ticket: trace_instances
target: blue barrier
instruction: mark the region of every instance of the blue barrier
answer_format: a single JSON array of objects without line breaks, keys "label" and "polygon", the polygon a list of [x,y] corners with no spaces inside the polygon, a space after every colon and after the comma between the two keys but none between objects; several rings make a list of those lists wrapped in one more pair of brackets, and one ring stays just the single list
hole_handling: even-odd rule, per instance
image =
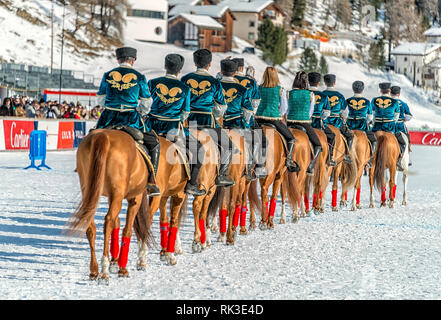
[{"label": "blue barrier", "polygon": [[[42,166],[48,169],[52,169],[45,164],[46,156],[46,142],[47,132],[43,130],[33,130],[30,135],[30,150],[29,157],[31,161],[31,165],[23,169],[35,168],[39,171]],[[38,166],[34,165],[36,160],[41,160],[41,164]]]}]

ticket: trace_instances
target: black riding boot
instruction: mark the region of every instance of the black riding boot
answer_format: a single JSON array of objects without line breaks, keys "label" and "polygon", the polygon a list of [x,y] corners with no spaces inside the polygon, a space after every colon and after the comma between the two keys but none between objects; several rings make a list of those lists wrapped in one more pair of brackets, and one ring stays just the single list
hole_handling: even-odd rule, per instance
[{"label": "black riding boot", "polygon": [[232,159],[232,151],[233,150],[220,147],[221,157],[221,161],[219,170],[219,174],[215,181],[216,186],[222,186],[227,187],[232,186],[236,183],[232,180],[228,179],[227,175]]},{"label": "black riding boot", "polygon": [[298,172],[300,171],[300,167],[294,162],[292,158],[295,144],[295,140],[291,140],[287,142],[288,153],[286,157],[286,161],[285,163],[287,168],[289,172]]},{"label": "black riding boot", "polygon": [[367,165],[370,169],[372,166],[372,161],[375,154],[377,145],[377,141],[375,140],[376,141],[371,141],[372,149],[372,151],[371,156]]},{"label": "black riding boot", "polygon": [[353,141],[353,137],[347,138],[348,149],[344,159],[344,161],[348,163],[352,163],[352,159],[350,158],[350,154],[352,147]]},{"label": "black riding boot", "polygon": [[336,162],[333,160],[334,146],[335,148],[334,144],[330,143],[329,144],[329,153],[328,158],[329,166],[336,166]]},{"label": "black riding boot", "polygon": [[[265,153],[266,147],[266,143],[264,147],[263,143],[260,143],[260,139],[261,138],[255,137],[253,145],[253,157],[255,165],[254,172],[255,175],[257,179],[263,178],[267,176],[267,171],[264,165],[264,163],[263,158]],[[263,134],[262,138],[262,140],[264,136]],[[261,153],[260,151],[261,148]]]},{"label": "black riding boot", "polygon": [[318,157],[322,151],[322,147],[320,146],[315,146],[314,149],[314,156],[309,165],[306,172],[308,175],[312,175],[314,171],[315,165],[318,158]]},{"label": "black riding boot", "polygon": [[399,146],[400,150],[400,154],[398,159],[397,166],[400,170],[404,170],[405,169],[401,166],[401,162],[402,158],[404,155],[406,147],[406,144],[404,140],[401,135],[401,133],[398,133],[394,135],[396,136]]},{"label": "black riding boot", "polygon": [[149,154],[153,167],[154,172],[151,172],[147,186],[147,188],[149,192],[149,196],[152,197],[159,196],[160,194],[160,190],[155,183],[154,177],[155,177],[157,173],[160,155],[160,146],[158,143],[153,149],[149,150]]},{"label": "black riding boot", "polygon": [[186,187],[185,188],[185,193],[194,195],[195,196],[201,196],[206,194],[206,191],[203,189],[199,189],[197,181],[198,178],[201,165],[199,163],[194,165],[193,164],[191,171],[191,178],[187,183]]}]

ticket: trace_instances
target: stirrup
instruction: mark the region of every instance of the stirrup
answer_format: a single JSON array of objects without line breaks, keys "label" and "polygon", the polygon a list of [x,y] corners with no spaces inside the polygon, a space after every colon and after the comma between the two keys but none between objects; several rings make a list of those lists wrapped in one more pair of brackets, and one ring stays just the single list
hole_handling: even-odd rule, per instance
[{"label": "stirrup", "polygon": [[218,176],[215,181],[216,186],[221,186],[225,187],[234,186],[236,181],[228,179],[226,176]]},{"label": "stirrup", "polygon": [[199,189],[198,186],[192,184],[188,182],[185,188],[185,193],[194,195],[195,196],[201,196],[206,194],[206,190],[204,189]]},{"label": "stirrup", "polygon": [[154,184],[150,183],[147,186],[148,193],[150,197],[155,197],[161,195],[160,189]]},{"label": "stirrup", "polygon": [[[298,172],[300,171],[300,167],[296,161],[287,161],[286,166],[288,171],[294,173]],[[291,162],[293,163],[290,163]]]},{"label": "stirrup", "polygon": [[349,155],[345,155],[344,162],[348,163],[352,163],[352,160]]}]

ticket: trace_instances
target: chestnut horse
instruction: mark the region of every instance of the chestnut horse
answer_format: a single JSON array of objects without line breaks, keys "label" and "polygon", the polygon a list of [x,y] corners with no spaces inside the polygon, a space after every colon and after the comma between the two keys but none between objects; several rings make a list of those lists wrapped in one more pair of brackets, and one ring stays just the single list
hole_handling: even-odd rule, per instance
[{"label": "chestnut horse", "polygon": [[357,209],[361,209],[360,199],[361,189],[361,181],[365,168],[369,161],[371,157],[371,147],[368,139],[365,132],[360,130],[353,130],[354,137],[353,148],[355,155],[357,167],[357,179],[354,188],[351,210],[354,211]]},{"label": "chestnut horse", "polygon": [[318,158],[315,166],[314,173],[313,177],[307,179],[307,185],[305,191],[305,197],[306,215],[310,214],[309,213],[309,192],[312,188],[313,198],[312,205],[315,214],[324,213],[324,195],[328,185],[329,181],[329,172],[327,163],[329,155],[329,148],[326,135],[322,130],[318,129],[314,129],[321,143],[322,151]]},{"label": "chestnut horse", "polygon": [[[174,266],[177,262],[174,252],[181,253],[180,242],[178,235],[178,231],[180,222],[186,214],[187,208],[187,196],[184,190],[188,180],[186,168],[179,153],[186,153],[183,144],[180,148],[177,143],[172,142],[160,136],[159,138],[161,146],[160,153],[159,165],[158,165],[156,182],[161,192],[161,196],[150,198],[149,203],[149,212],[144,212],[136,216],[134,228],[139,239],[144,239],[147,231],[153,221],[154,214],[159,208],[160,212],[160,223],[161,243],[160,260]],[[137,266],[139,270],[145,269],[148,244],[149,243],[138,241],[138,262]],[[170,209],[171,215],[170,220],[167,211],[167,203],[170,197]]]},{"label": "chestnut horse", "polygon": [[349,155],[352,161],[350,164],[344,161],[346,153],[346,144],[342,134],[341,134],[340,130],[333,126],[328,124],[328,126],[332,131],[335,135],[334,161],[336,162],[336,166],[328,168],[328,175],[333,175],[332,194],[332,211],[338,211],[337,202],[338,183],[341,179],[342,188],[341,199],[345,199],[348,190],[352,188],[355,184],[357,176],[357,169],[356,165],[354,149],[349,150]]},{"label": "chestnut horse", "polygon": [[195,226],[194,238],[192,247],[192,251],[196,253],[200,252],[212,243],[210,239],[211,234],[210,229],[205,227],[209,205],[215,194],[217,188],[215,184],[215,180],[217,176],[217,171],[219,159],[219,155],[218,148],[211,137],[209,133],[203,130],[190,129],[191,133],[201,142],[205,150],[204,159],[199,173],[198,184],[202,186],[207,192],[205,195],[194,197],[193,204],[194,228]]},{"label": "chestnut horse", "polygon": [[[265,166],[268,174],[265,178],[260,178],[260,186],[261,195],[260,197],[260,201],[254,197],[257,195],[257,183],[252,183],[250,186],[249,198],[250,206],[250,229],[255,229],[255,207],[261,212],[261,220],[258,227],[262,230],[274,228],[274,217],[276,206],[278,193],[284,177],[286,169],[285,163],[286,159],[285,150],[282,139],[277,130],[269,126],[263,125],[263,130],[267,140],[267,146]],[[272,192],[270,201],[269,202],[268,192],[271,185],[272,185]]]},{"label": "chestnut horse", "polygon": [[[374,208],[374,202],[373,189],[374,185],[381,193],[381,207],[387,206],[385,172],[387,168],[389,172],[389,207],[393,209],[395,200],[396,192],[397,163],[400,155],[400,150],[398,142],[394,134],[387,132],[379,131],[375,133],[377,140],[377,149],[369,175],[370,189],[370,208]],[[401,165],[404,169],[403,174],[404,191],[402,205],[407,205],[407,192],[408,158],[408,142],[407,137],[403,135],[406,142],[406,149],[401,161]]]},{"label": "chestnut horse", "polygon": [[290,129],[295,138],[295,146],[293,154],[293,160],[297,162],[300,167],[300,171],[297,173],[293,173],[286,171],[281,187],[281,199],[282,203],[280,224],[286,223],[285,200],[287,195],[293,211],[292,222],[296,223],[300,219],[299,208],[303,217],[306,216],[306,205],[305,200],[307,185],[307,177],[306,170],[312,158],[312,150],[308,136],[304,131],[291,128]]},{"label": "chestnut horse", "polygon": [[[146,186],[149,172],[144,160],[137,148],[134,140],[129,134],[116,130],[99,129],[93,131],[85,137],[78,147],[76,158],[77,162],[76,170],[79,176],[82,195],[82,199],[78,207],[69,220],[68,233],[75,234],[85,231],[89,242],[91,252],[90,271],[89,279],[93,280],[97,279],[109,282],[109,253],[111,254],[113,263],[118,263],[119,269],[118,276],[127,277],[128,273],[126,267],[133,224],[137,213],[148,214]],[[108,197],[109,208],[104,221],[104,249],[101,261],[101,272],[98,274],[98,265],[95,254],[96,225],[94,219],[100,196]],[[118,216],[121,210],[123,199],[127,199],[128,203],[126,222],[122,235],[121,251],[119,249],[119,233],[120,221]],[[151,240],[149,228],[145,227],[143,236],[137,239],[149,245]],[[110,239],[112,242],[109,249]]]}]

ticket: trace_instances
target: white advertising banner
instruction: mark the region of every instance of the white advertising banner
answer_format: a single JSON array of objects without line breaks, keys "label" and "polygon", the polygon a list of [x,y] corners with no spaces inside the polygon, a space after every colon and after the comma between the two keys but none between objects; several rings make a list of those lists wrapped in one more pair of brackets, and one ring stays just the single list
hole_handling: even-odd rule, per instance
[{"label": "white advertising banner", "polygon": [[43,130],[47,132],[47,144],[46,146],[47,150],[57,150],[58,137],[59,125],[59,121],[49,120],[39,120],[38,123],[38,130]]}]

